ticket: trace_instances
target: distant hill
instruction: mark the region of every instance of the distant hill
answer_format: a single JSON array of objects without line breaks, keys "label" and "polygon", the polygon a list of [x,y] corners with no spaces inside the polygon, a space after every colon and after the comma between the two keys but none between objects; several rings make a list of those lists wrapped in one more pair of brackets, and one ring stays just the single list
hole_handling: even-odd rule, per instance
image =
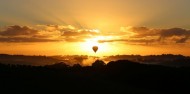
[{"label": "distant hill", "polygon": [[[53,56],[39,56],[33,55],[35,56],[25,55],[14,55],[4,54],[0,54],[0,63],[7,64],[13,64],[26,65],[39,66],[50,65],[56,63],[63,62],[69,65],[79,64],[83,65],[83,61],[88,59],[91,58],[96,58],[98,57],[94,57],[83,55],[73,55],[59,56],[61,55]],[[91,64],[93,62],[92,60]]]},{"label": "distant hill", "polygon": [[12,55],[4,54],[0,54],[0,63],[7,64],[12,64],[27,65],[38,66],[49,65],[55,63],[62,61],[54,58],[53,58],[45,56],[32,56],[18,55]]},{"label": "distant hill", "polygon": [[167,54],[163,54],[161,55],[149,55],[145,56],[137,55],[121,55],[111,56],[105,57],[104,61],[105,60],[110,61],[125,60],[128,60],[136,62],[139,62],[145,64],[152,64],[161,65],[168,66],[177,67],[181,67],[190,66],[190,58],[189,56],[177,55]]},{"label": "distant hill", "polygon": [[[190,57],[186,56],[178,55],[167,54],[159,55],[149,55],[145,56],[137,55],[125,55],[107,56],[102,58],[90,56],[84,55],[76,55],[54,56],[32,56],[20,55],[16,55],[0,54],[0,63],[7,64],[15,64],[26,65],[39,66],[50,65],[55,63],[62,62],[66,63],[66,64],[71,66],[75,64],[86,65],[91,65],[95,60],[100,59],[104,61],[105,62],[115,61],[120,60],[129,60],[135,62],[139,62],[143,64],[152,64],[175,67],[186,67],[190,66]],[[88,64],[85,64],[86,63]]]}]

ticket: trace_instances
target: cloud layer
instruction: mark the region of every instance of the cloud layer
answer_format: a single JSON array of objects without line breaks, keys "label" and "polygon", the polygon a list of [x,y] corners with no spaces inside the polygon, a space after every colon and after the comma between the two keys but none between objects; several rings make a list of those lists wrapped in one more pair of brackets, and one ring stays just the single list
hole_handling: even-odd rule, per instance
[{"label": "cloud layer", "polygon": [[189,42],[190,30],[188,30],[180,28],[176,28],[162,29],[157,29],[145,27],[121,27],[121,31],[119,32],[122,32],[119,39],[105,40],[99,40],[99,42],[120,42],[126,42],[136,44],[151,44],[149,43],[156,44],[163,44],[180,43],[185,43]]},{"label": "cloud layer", "polygon": [[0,42],[55,42],[59,41],[72,42],[82,42],[88,39],[97,38],[95,37],[101,36],[105,38],[103,39],[98,39],[99,43],[112,42],[123,42],[135,44],[162,44],[181,43],[188,43],[190,38],[190,30],[188,30],[181,28],[158,29],[157,29],[145,27],[123,27],[122,26],[120,30],[114,32],[108,33],[94,29],[81,29],[70,25],[66,26],[60,25],[38,25],[33,27],[25,26],[20,26],[17,25],[13,26],[9,26],[5,28],[6,29],[0,31]]},{"label": "cloud layer", "polygon": [[100,32],[95,31],[97,30],[85,29],[77,29],[74,27],[70,25],[66,26],[50,25],[39,25],[34,27],[22,26],[14,25],[16,26],[7,26],[5,30],[1,30],[0,33],[0,42],[53,42],[60,41],[75,42],[84,41],[84,39],[89,38],[92,36],[96,35]]}]

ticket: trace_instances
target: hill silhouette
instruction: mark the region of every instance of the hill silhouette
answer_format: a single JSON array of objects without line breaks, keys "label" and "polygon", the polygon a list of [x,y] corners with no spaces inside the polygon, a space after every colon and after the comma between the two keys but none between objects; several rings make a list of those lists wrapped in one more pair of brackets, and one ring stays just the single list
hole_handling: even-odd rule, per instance
[{"label": "hill silhouette", "polygon": [[177,94],[189,93],[188,87],[190,84],[190,68],[186,67],[174,68],[176,67],[169,67],[157,65],[153,65],[141,64],[137,62],[133,62],[128,60],[124,60],[112,61],[107,64],[100,60],[96,60],[91,66],[81,66],[80,64],[76,64],[72,66],[70,66],[62,62],[44,66],[38,66],[22,65],[0,64],[0,92],[11,93],[18,93],[22,94],[35,93],[76,93],[74,92],[81,93],[92,93],[121,94],[125,93],[134,94],[140,94],[144,93],[153,94],[160,94],[179,93]]},{"label": "hill silhouette", "polygon": [[111,61],[124,60],[128,60],[145,64],[161,65],[165,66],[178,67],[190,67],[190,58],[189,56],[177,55],[168,54],[156,55],[149,55],[145,56],[137,55],[124,55],[108,56],[104,56],[103,58],[91,56],[83,55],[69,55],[59,56],[61,55],[53,56],[34,56],[20,55],[16,55],[0,54],[0,63],[7,64],[14,64],[25,65],[40,66],[51,65],[56,63],[63,62],[68,65],[72,66],[76,64],[79,64],[83,66],[87,66],[92,65],[92,64],[95,60],[100,59],[107,63]]}]

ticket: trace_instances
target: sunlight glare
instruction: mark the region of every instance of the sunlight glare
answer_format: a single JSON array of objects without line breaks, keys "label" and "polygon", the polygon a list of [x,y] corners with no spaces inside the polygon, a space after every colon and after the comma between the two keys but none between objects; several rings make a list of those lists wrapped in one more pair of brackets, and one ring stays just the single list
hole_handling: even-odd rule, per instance
[{"label": "sunlight glare", "polygon": [[[106,39],[102,36],[97,36],[97,37],[89,39],[85,39],[87,40],[81,44],[81,48],[90,55],[98,56],[102,56],[101,55],[103,52],[105,55],[106,51],[107,53],[108,51],[110,48],[110,46],[106,43],[100,43],[97,41],[102,40]],[[98,46],[98,50],[95,54],[94,51],[92,49],[93,46]]]}]

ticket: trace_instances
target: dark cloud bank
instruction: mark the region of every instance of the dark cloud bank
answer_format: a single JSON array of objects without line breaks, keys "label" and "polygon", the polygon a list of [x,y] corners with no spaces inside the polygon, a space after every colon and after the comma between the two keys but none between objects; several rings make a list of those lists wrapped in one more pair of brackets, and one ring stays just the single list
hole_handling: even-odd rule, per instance
[{"label": "dark cloud bank", "polygon": [[[190,30],[185,29],[181,28],[158,29],[154,29],[146,27],[134,27],[126,28],[125,30],[121,31],[118,32],[118,31],[111,34],[106,34],[102,32],[96,32],[92,30],[88,29],[80,29],[72,28],[68,26],[62,26],[52,25],[44,25],[45,28],[51,28],[51,30],[34,28],[26,26],[20,26],[17,25],[13,26],[9,26],[5,29],[0,31],[0,42],[54,42],[58,41],[77,42],[81,42],[85,40],[86,39],[101,35],[102,36],[109,36],[109,35],[113,36],[113,39],[103,40],[99,40],[100,43],[109,42],[121,42],[140,43],[160,43],[158,44],[167,43],[188,43],[190,34]],[[114,38],[115,36],[120,37],[118,38]],[[132,35],[129,35],[129,33],[132,33]]]}]

